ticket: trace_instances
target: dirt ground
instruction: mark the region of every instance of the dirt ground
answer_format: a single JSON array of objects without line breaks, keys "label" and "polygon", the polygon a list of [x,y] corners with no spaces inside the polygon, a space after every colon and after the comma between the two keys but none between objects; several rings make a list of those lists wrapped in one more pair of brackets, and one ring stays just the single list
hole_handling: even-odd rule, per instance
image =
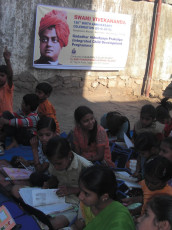
[{"label": "dirt ground", "polygon": [[[58,91],[54,89],[49,99],[54,106],[56,110],[58,120],[60,125],[61,131],[68,133],[74,126],[74,120],[73,115],[76,108],[81,105],[86,105],[92,109],[98,122],[99,122],[102,115],[110,111],[118,111],[124,115],[128,117],[132,130],[134,124],[139,118],[139,113],[141,108],[144,104],[151,103],[155,106],[157,106],[158,98],[148,98],[141,96],[140,97],[125,95],[120,91],[116,89],[109,89],[105,90],[100,88],[93,92],[87,91],[84,92],[73,90]],[[24,92],[20,91],[14,93],[14,112],[20,107],[22,98],[28,92]]]}]

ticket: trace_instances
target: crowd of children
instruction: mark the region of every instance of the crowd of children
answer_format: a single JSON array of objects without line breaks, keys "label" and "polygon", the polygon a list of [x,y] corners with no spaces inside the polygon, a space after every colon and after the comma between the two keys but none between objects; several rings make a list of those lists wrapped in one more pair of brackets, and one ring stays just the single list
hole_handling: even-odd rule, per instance
[{"label": "crowd of children", "polygon": [[[31,186],[37,186],[45,188],[58,188],[57,195],[65,198],[66,202],[73,204],[73,209],[49,217],[54,230],[55,229],[64,229],[72,223],[71,229],[112,229],[116,230],[129,229],[135,229],[134,223],[131,214],[146,215],[145,212],[149,212],[153,215],[157,217],[157,224],[165,220],[169,228],[160,228],[163,229],[172,229],[172,223],[166,212],[161,220],[160,206],[157,205],[158,212],[155,211],[154,202],[160,204],[169,200],[169,213],[172,209],[172,166],[172,119],[170,115],[171,103],[165,97],[156,108],[151,104],[147,104],[142,107],[140,113],[140,119],[135,123],[133,133],[132,139],[137,156],[137,162],[136,171],[131,175],[139,180],[142,190],[142,196],[136,196],[123,199],[119,202],[116,194],[118,189],[117,183],[114,172],[115,165],[111,158],[111,153],[109,145],[109,137],[115,136],[117,141],[124,141],[124,132],[130,139],[130,123],[127,117],[123,116],[117,111],[112,111],[102,117],[100,126],[95,118],[92,110],[86,106],[80,106],[74,111],[75,127],[68,137],[64,138],[60,136],[60,127],[56,115],[55,109],[48,99],[52,91],[52,86],[48,83],[42,82],[37,85],[34,93],[24,95],[21,104],[21,109],[15,113],[13,110],[13,72],[11,67],[10,58],[11,55],[6,46],[4,53],[5,65],[0,66],[0,155],[5,154],[5,149],[13,148],[20,144],[25,145],[30,145],[33,153],[33,161],[28,161],[23,157],[15,156],[10,163],[15,167],[20,167],[24,165],[32,168],[33,172],[30,177]],[[122,203],[126,205],[137,202],[141,202],[142,206],[134,212],[130,213]],[[137,229],[144,229],[145,219],[142,217],[137,220]],[[21,200],[18,190],[21,186],[14,186],[12,190],[12,195]],[[5,147],[5,141],[7,136],[11,136],[11,144]],[[149,199],[158,194],[160,195],[151,200]],[[168,194],[161,197],[160,194]]]}]

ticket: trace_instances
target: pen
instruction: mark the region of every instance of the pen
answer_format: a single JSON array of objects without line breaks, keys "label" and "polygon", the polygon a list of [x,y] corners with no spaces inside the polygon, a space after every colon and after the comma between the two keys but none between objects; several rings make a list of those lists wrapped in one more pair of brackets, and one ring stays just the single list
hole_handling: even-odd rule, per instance
[{"label": "pen", "polygon": [[26,170],[30,170],[21,162],[20,163]]}]

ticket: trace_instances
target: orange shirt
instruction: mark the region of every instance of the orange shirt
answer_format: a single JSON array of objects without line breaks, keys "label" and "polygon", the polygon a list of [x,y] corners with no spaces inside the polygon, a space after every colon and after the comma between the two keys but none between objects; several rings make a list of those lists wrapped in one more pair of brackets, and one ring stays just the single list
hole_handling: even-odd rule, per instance
[{"label": "orange shirt", "polygon": [[146,204],[149,200],[150,198],[156,194],[167,194],[172,195],[172,187],[167,184],[164,188],[157,190],[153,191],[149,190],[149,189],[145,183],[145,180],[140,181],[139,183],[141,186],[143,193],[143,201],[142,214],[143,214]]},{"label": "orange shirt", "polygon": [[60,134],[60,129],[59,124],[56,117],[56,112],[54,107],[46,98],[46,100],[39,104],[38,109],[38,113],[41,118],[41,114],[42,115],[53,118],[56,124],[56,132]]},{"label": "orange shirt", "polygon": [[4,111],[8,111],[12,113],[13,111],[13,96],[14,86],[13,84],[11,88],[10,88],[7,82],[6,82],[4,86],[0,88],[0,117]]}]

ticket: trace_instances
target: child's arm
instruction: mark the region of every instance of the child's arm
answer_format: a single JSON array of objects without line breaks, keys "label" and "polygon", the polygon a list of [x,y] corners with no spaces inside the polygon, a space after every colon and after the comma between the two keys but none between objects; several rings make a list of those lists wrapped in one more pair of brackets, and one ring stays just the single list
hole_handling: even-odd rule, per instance
[{"label": "child's arm", "polygon": [[10,59],[11,55],[11,54],[8,50],[6,45],[4,52],[3,53],[4,59],[6,63],[8,70],[7,81],[10,88],[12,87],[13,83],[13,72]]},{"label": "child's arm", "polygon": [[64,196],[73,194],[78,195],[80,191],[79,187],[71,187],[64,185],[60,185],[58,188],[57,192],[56,192],[58,196]]},{"label": "child's arm", "polygon": [[137,160],[136,171],[131,175],[134,177],[138,178],[139,181],[141,178],[141,155],[138,155]]},{"label": "child's arm", "polygon": [[16,117],[6,121],[8,121],[8,123],[7,124],[14,127],[36,127],[36,126],[38,119],[38,115],[37,113],[33,113],[24,118],[22,117],[16,113],[13,114],[16,116]]},{"label": "child's arm", "polygon": [[30,142],[32,149],[34,161],[34,165],[36,169],[36,171],[41,172],[43,172],[47,170],[49,166],[49,163],[48,162],[44,162],[42,165],[39,160],[38,149],[38,138],[36,136],[34,137],[30,140]]}]

